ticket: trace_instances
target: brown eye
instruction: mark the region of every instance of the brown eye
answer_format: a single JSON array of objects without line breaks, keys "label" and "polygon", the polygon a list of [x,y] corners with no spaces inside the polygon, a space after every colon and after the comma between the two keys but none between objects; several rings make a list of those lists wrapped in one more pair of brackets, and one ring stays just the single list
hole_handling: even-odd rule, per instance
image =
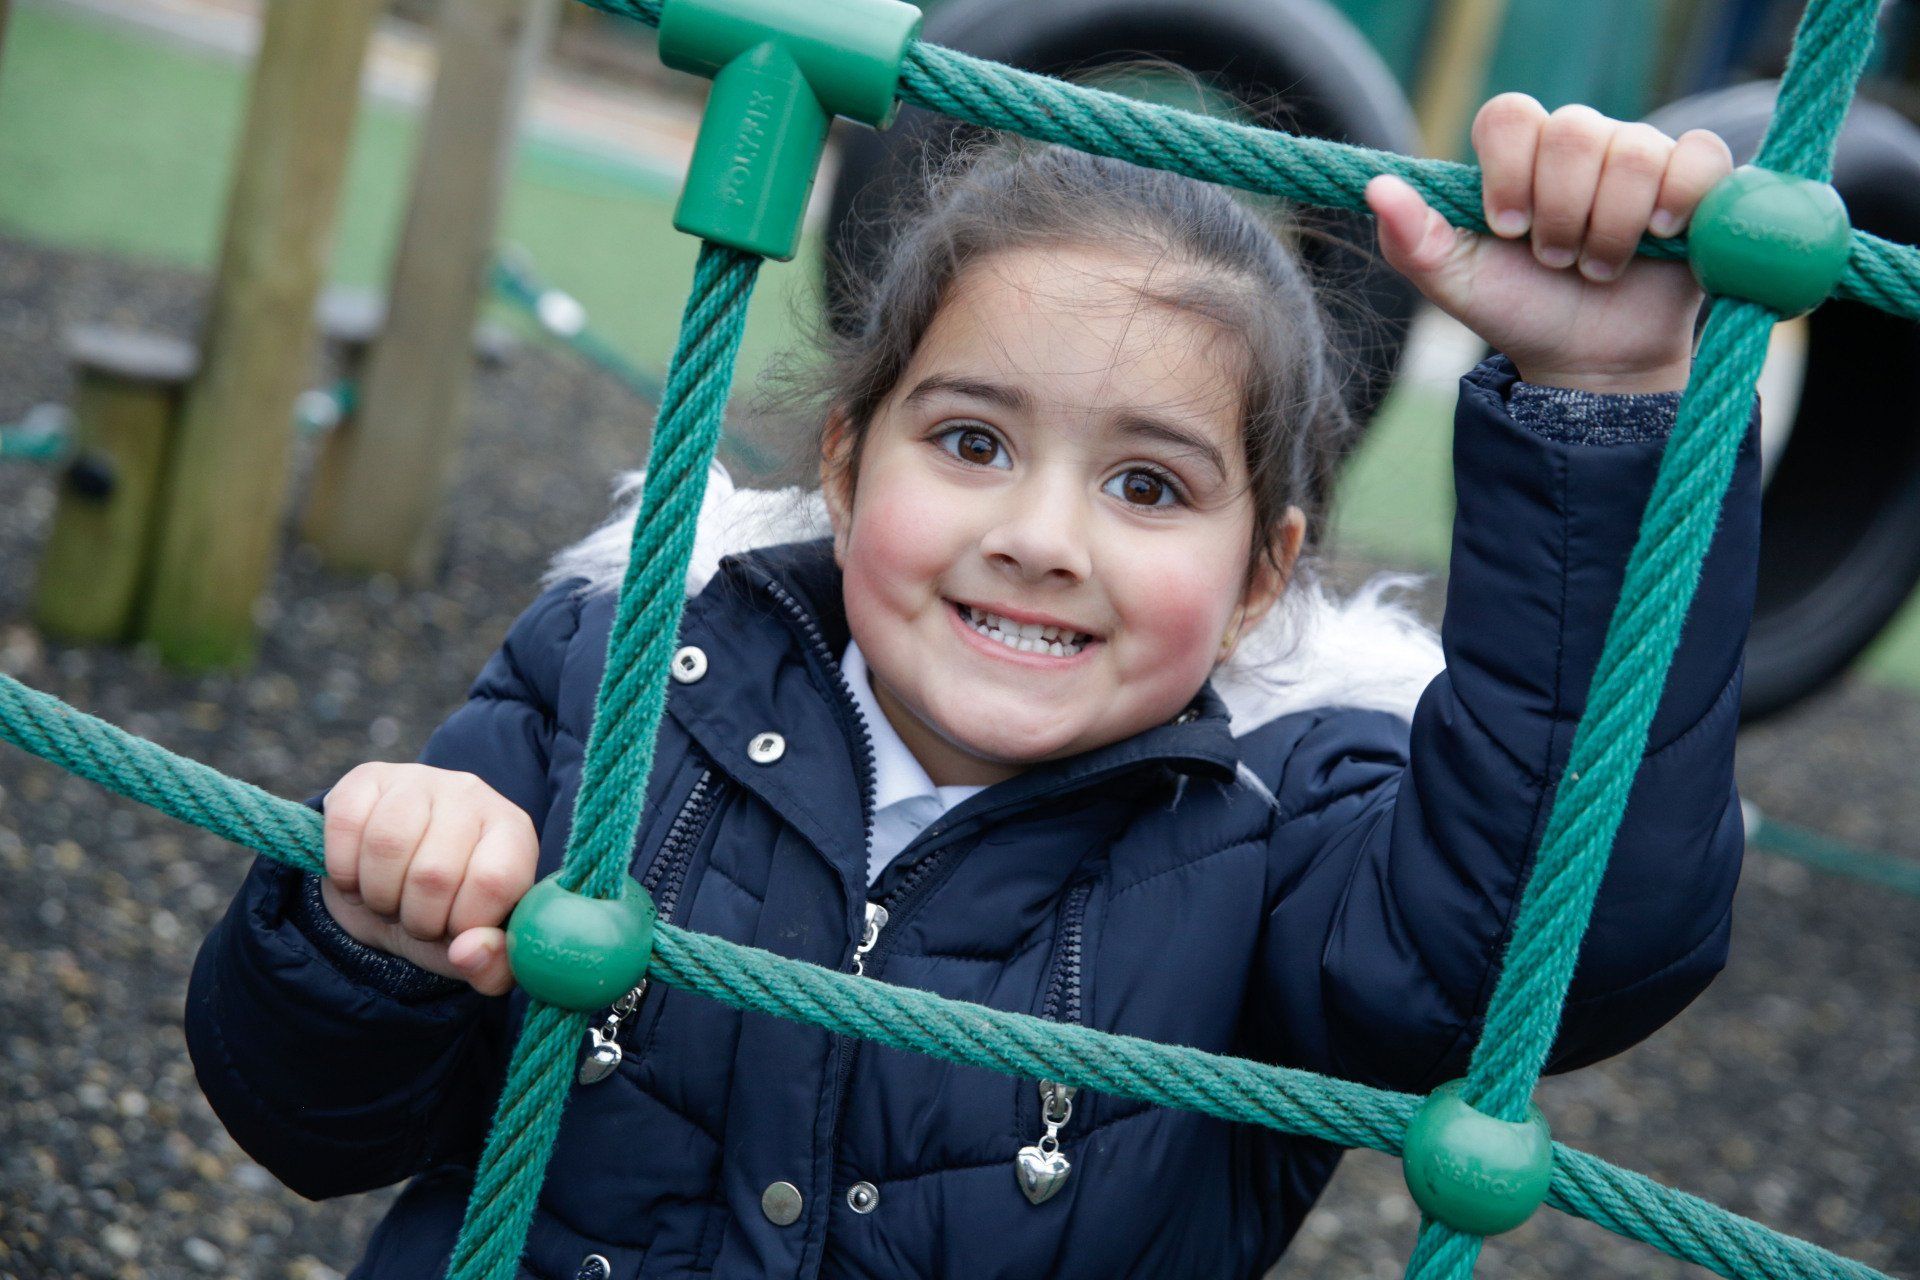
[{"label": "brown eye", "polygon": [[943,448],[962,461],[975,465],[1001,468],[1008,465],[1002,458],[1002,450],[996,438],[989,432],[974,428],[954,428],[943,433],[939,438]]},{"label": "brown eye", "polygon": [[1132,470],[1116,477],[1107,484],[1106,489],[1129,504],[1141,507],[1162,507],[1179,500],[1170,482],[1154,472],[1142,470]]}]

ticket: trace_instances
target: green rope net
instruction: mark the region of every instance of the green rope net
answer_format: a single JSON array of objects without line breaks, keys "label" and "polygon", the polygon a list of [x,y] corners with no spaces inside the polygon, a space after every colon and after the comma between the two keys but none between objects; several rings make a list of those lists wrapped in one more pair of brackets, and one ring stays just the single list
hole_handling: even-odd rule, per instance
[{"label": "green rope net", "polygon": [[[1627,573],[1465,1085],[1465,1101],[1494,1120],[1522,1120],[1553,1041],[1572,970],[1744,433],[1774,311],[1751,301],[1716,298]],[[1042,1078],[1397,1156],[1422,1099],[1332,1078],[988,1009],[809,965],[660,923],[650,977],[723,1002],[891,1046],[1028,1078]],[[654,432],[637,526],[559,883],[590,898],[616,897],[628,872],[663,706],[694,533],[759,256],[703,242]],[[899,72],[899,98],[977,124],[1298,201],[1359,210],[1371,176],[1398,174],[1455,224],[1482,232],[1479,171],[1237,125],[1059,82],[914,41]],[[324,874],[321,819],[308,809],[184,759],[0,676],[0,737],[110,789],[309,873]],[[516,1045],[449,1272],[453,1280],[509,1280],[515,1271],[590,1018],[533,999]],[[1731,1278],[1880,1277],[1878,1272],[1556,1143],[1546,1203]],[[1829,176],[1834,140],[1870,47],[1878,0],[1812,0],[1802,20],[1759,166],[1816,182]],[[1920,319],[1920,252],[1856,232],[1836,294]],[[1482,1238],[1424,1217],[1407,1273],[1422,1280],[1470,1276]],[[659,26],[663,0],[589,0],[595,7]],[[1646,240],[1643,255],[1676,259],[1684,243]]]}]

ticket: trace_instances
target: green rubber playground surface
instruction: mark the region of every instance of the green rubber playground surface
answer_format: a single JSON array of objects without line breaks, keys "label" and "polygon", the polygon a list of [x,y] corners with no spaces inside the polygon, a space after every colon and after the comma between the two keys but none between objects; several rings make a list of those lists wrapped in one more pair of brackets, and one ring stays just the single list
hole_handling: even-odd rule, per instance
[{"label": "green rubber playground surface", "polygon": [[[13,8],[0,71],[0,232],[57,245],[209,270],[215,259],[229,163],[247,88],[242,67],[221,56],[188,51],[53,5],[28,1]],[[665,369],[697,246],[669,226],[673,179],[537,141],[521,149],[502,218],[501,239],[526,247],[545,280],[578,296],[599,332],[642,366]],[[1451,396],[1415,387],[1395,395],[1347,474],[1337,523],[1341,550],[1390,564],[1429,571],[1444,565],[1452,505],[1448,458]],[[382,281],[401,217],[416,129],[412,112],[372,100],[361,111],[343,197],[332,276],[338,283],[372,285]],[[794,336],[793,321],[810,303],[815,245],[790,264],[770,264],[762,273],[741,354],[742,385]],[[1917,599],[1862,660],[1863,671],[1886,682],[1920,691],[1920,603]]]}]

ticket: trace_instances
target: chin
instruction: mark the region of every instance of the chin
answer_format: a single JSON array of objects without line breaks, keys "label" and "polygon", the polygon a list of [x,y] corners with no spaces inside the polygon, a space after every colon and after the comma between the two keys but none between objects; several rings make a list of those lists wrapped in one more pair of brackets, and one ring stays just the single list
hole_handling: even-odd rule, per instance
[{"label": "chin", "polygon": [[948,740],[959,749],[977,758],[999,765],[1030,765],[1067,753],[1072,749],[1072,738],[1059,734],[1056,727],[1026,734],[1001,732],[984,735],[963,735],[948,733]]}]

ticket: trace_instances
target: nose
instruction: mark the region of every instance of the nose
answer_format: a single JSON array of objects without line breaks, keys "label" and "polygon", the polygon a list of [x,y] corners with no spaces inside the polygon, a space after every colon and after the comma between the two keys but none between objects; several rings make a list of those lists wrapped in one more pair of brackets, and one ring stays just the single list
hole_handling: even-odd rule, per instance
[{"label": "nose", "polygon": [[1087,580],[1091,570],[1084,504],[1074,484],[1066,476],[1056,480],[1040,476],[1004,492],[981,543],[982,553],[995,568],[1028,584],[1055,583],[1063,585]]}]

